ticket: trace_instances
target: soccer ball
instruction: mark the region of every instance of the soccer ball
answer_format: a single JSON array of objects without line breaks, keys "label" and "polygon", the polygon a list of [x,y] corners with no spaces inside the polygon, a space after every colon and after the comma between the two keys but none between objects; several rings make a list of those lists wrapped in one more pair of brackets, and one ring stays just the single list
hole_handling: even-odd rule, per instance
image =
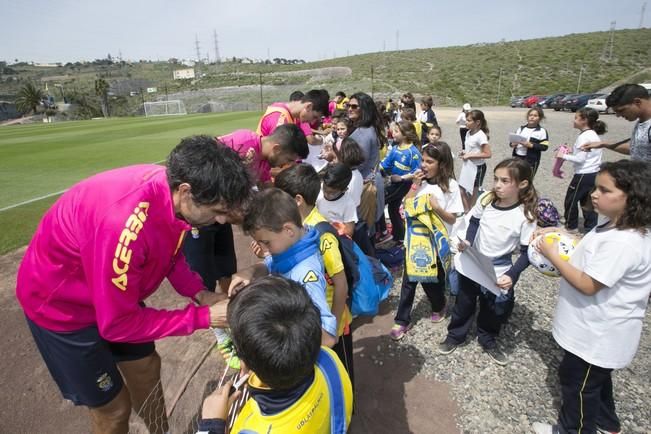
[{"label": "soccer ball", "polygon": [[545,275],[552,277],[560,277],[559,271],[554,267],[552,263],[539,252],[538,252],[534,246],[542,236],[544,242],[552,244],[556,239],[558,242],[558,252],[562,260],[568,261],[573,253],[577,243],[575,239],[561,232],[549,232],[535,238],[530,244],[527,252],[530,263],[540,272]]}]

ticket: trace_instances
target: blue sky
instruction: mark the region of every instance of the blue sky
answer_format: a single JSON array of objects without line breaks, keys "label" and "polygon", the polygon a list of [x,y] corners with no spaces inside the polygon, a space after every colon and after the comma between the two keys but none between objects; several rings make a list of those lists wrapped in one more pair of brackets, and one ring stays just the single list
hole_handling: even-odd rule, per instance
[{"label": "blue sky", "polygon": [[[121,53],[124,60],[181,58],[196,59],[195,34],[199,38],[201,57],[214,58],[213,30],[217,31],[221,57],[282,57],[315,60],[396,48],[396,32],[399,32],[399,49],[438,47],[535,38],[587,32],[609,30],[611,21],[616,21],[616,29],[638,28],[643,0],[487,0],[483,1],[387,0],[336,1],[244,0],[235,1],[217,0],[103,0],[0,0],[0,60],[12,61],[62,62],[103,58],[109,53],[116,58]],[[644,16],[644,26],[651,27],[651,3]]]}]

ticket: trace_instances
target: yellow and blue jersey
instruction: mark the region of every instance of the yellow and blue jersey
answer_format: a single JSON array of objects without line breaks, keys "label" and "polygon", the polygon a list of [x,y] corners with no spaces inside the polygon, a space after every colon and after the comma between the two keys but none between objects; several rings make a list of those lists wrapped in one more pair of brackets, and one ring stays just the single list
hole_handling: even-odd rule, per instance
[{"label": "yellow and blue jersey", "polygon": [[413,144],[405,145],[401,145],[393,147],[388,155],[382,160],[381,165],[382,169],[393,175],[398,175],[400,176],[413,173],[420,167],[422,159],[421,153],[418,150]]}]

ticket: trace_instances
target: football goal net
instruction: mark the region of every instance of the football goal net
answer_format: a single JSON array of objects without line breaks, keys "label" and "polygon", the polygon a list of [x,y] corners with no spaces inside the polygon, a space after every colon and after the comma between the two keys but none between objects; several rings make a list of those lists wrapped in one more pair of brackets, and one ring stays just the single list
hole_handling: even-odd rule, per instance
[{"label": "football goal net", "polygon": [[181,100],[172,100],[168,101],[144,102],[144,109],[146,117],[154,116],[177,115],[183,115],[187,114],[184,104]]}]

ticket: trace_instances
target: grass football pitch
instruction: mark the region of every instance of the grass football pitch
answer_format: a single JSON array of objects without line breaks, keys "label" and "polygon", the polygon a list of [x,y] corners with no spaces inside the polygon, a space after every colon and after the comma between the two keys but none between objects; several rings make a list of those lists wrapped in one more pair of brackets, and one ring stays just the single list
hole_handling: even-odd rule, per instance
[{"label": "grass football pitch", "polygon": [[255,112],[204,114],[147,118],[123,118],[0,127],[0,183],[3,187],[0,192],[0,253],[5,253],[28,243],[42,215],[60,196],[51,194],[65,190],[75,183],[96,173],[113,168],[134,164],[161,162],[181,138],[197,134],[220,135],[242,128],[255,129],[261,113]]}]

